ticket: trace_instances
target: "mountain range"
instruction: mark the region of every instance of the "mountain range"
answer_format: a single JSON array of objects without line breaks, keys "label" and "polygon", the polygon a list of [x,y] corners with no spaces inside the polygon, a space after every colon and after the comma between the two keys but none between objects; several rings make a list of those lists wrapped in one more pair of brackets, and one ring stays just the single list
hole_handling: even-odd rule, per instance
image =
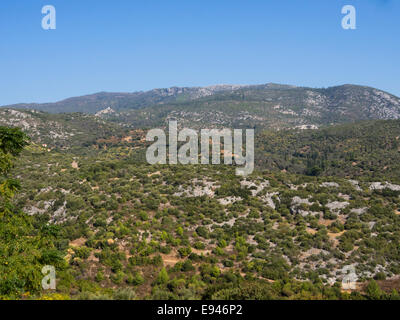
[{"label": "mountain range", "polygon": [[9,109],[31,109],[54,113],[64,113],[79,112],[89,114],[95,114],[99,117],[132,127],[148,127],[164,125],[168,119],[178,119],[182,126],[202,127],[206,126],[215,127],[227,126],[234,127],[256,127],[277,129],[288,128],[316,128],[327,125],[365,120],[384,119],[400,119],[400,98],[381,90],[365,86],[351,85],[345,85],[326,88],[311,88],[269,83],[262,85],[220,85],[204,87],[175,87],[164,89],[156,89],[144,92],[122,93],[111,93],[103,92],[79,97],[75,97],[53,103],[35,104],[19,104],[2,106]]}]

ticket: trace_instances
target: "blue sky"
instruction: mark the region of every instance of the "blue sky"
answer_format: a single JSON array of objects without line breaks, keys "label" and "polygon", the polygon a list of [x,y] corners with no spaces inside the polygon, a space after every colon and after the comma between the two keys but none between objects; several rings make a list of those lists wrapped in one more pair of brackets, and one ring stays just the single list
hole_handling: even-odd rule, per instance
[{"label": "blue sky", "polygon": [[[173,86],[201,86],[221,83],[254,84],[272,82],[315,87],[325,87],[347,83],[373,86],[400,96],[400,18],[400,0],[229,0],[157,0],[136,1],[132,0],[1,0],[0,8],[0,105],[24,102],[48,102],[101,91],[126,92]],[[341,26],[341,7],[348,3],[357,8],[357,30],[344,30]],[[57,29],[45,31],[41,27],[42,7],[49,4],[55,6],[57,15]]]}]

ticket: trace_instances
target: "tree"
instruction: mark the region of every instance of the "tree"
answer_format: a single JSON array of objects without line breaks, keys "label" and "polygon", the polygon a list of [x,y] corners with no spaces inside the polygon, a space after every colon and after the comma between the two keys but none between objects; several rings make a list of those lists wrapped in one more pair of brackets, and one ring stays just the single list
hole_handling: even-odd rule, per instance
[{"label": "tree", "polygon": [[9,297],[18,296],[25,291],[35,292],[39,290],[41,275],[40,270],[41,260],[52,260],[50,256],[43,251],[37,249],[40,244],[44,245],[44,249],[48,244],[46,240],[34,235],[32,231],[34,230],[31,218],[21,213],[16,216],[11,200],[19,187],[19,183],[15,180],[8,178],[8,174],[13,165],[12,161],[14,157],[18,155],[27,143],[27,138],[20,129],[0,127],[0,238],[0,300],[3,295]]},{"label": "tree", "polygon": [[0,216],[10,211],[9,204],[9,200],[12,198],[19,187],[18,181],[8,178],[8,174],[13,165],[13,158],[19,154],[28,143],[28,138],[20,129],[16,128],[12,128],[0,127],[0,197],[1,203],[0,210]]},{"label": "tree", "polygon": [[368,285],[366,289],[366,292],[369,298],[374,300],[378,300],[382,298],[383,293],[379,286],[378,285],[375,280],[371,280]]},{"label": "tree", "polygon": [[169,280],[169,276],[165,268],[166,267],[163,267],[158,275],[156,280],[156,284],[162,285],[167,283]]},{"label": "tree", "polygon": [[393,289],[390,296],[390,300],[400,300],[400,296],[398,292],[396,291],[398,290]]}]

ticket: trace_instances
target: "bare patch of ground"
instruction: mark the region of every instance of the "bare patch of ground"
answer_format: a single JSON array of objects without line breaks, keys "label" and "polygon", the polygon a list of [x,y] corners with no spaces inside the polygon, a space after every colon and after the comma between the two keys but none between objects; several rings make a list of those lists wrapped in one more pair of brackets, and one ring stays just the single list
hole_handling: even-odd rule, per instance
[{"label": "bare patch of ground", "polygon": [[161,254],[161,255],[163,262],[164,266],[167,266],[172,267],[178,262],[180,262],[184,260],[180,258],[179,259],[177,251],[171,251],[170,253],[166,254]]},{"label": "bare patch of ground", "polygon": [[333,243],[335,248],[339,243],[339,240],[336,238],[339,238],[343,233],[344,235],[345,231],[341,231],[343,232],[335,233],[328,232],[328,236],[329,238]]},{"label": "bare patch of ground", "polygon": [[313,235],[317,233],[317,230],[307,227],[306,231],[308,231],[306,232]]},{"label": "bare patch of ground", "polygon": [[77,239],[76,239],[72,241],[70,241],[69,245],[75,247],[80,247],[84,245],[87,240],[87,239],[82,237]]},{"label": "bare patch of ground", "polygon": [[80,169],[79,168],[78,162],[74,160],[71,164],[72,168],[76,169]]}]

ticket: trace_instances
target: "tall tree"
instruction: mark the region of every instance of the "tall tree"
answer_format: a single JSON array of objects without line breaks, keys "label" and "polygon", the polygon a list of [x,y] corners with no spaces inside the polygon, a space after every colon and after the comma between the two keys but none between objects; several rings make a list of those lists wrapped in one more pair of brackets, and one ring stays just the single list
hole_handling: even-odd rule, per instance
[{"label": "tall tree", "polygon": [[20,154],[23,149],[28,143],[28,137],[18,128],[12,128],[0,127],[0,216],[10,211],[9,201],[14,195],[19,186],[18,181],[8,177],[9,172],[13,165],[13,158]]}]

